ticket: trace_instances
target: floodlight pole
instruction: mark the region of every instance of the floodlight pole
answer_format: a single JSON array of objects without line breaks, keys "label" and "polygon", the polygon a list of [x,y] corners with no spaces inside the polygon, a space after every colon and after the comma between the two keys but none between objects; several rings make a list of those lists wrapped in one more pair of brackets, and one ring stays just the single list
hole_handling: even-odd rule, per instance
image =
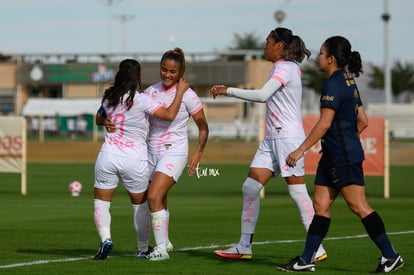
[{"label": "floodlight pole", "polygon": [[[112,15],[112,9],[114,1],[115,0],[100,0],[100,2],[104,2],[105,6],[106,4],[108,8],[108,51],[110,52],[112,49],[112,27],[111,23]],[[117,2],[123,1],[121,0],[117,0]]]},{"label": "floodlight pole", "polygon": [[389,53],[389,42],[388,21],[389,21],[391,16],[388,12],[388,0],[384,0],[384,12],[382,15],[382,19],[384,22],[384,84],[385,98],[385,102],[387,105],[392,103],[392,93],[391,89],[392,85],[391,86],[392,81],[391,74],[391,69]]},{"label": "floodlight pole", "polygon": [[118,15],[114,17],[119,20],[122,25],[122,50],[123,54],[125,52],[126,40],[126,23],[127,23],[132,20],[133,20],[135,16],[133,15],[129,15],[121,14],[123,15]]}]

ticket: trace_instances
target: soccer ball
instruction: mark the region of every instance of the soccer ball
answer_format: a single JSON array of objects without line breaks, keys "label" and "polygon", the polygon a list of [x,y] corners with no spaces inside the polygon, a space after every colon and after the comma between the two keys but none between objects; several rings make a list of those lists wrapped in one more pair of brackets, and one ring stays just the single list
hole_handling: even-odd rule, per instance
[{"label": "soccer ball", "polygon": [[82,184],[78,181],[74,181],[69,184],[69,190],[72,194],[72,196],[79,196],[82,190]]}]

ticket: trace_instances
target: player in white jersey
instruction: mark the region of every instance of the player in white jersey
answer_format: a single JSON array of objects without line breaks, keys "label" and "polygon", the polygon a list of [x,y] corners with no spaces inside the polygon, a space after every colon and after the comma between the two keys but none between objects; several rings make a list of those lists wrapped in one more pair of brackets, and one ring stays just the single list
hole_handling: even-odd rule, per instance
[{"label": "player in white jersey", "polygon": [[148,186],[148,157],[146,140],[148,124],[147,119],[149,114],[156,117],[172,121],[177,115],[184,93],[190,86],[182,79],[178,85],[176,97],[167,109],[163,103],[155,101],[150,97],[137,90],[140,88],[141,67],[137,60],[127,59],[121,62],[113,85],[105,91],[102,101],[102,105],[96,116],[96,123],[102,126],[106,117],[113,123],[115,130],[106,132],[104,141],[95,164],[94,201],[94,219],[101,243],[97,253],[95,259],[102,260],[106,259],[113,246],[110,227],[111,221],[110,206],[119,181],[121,181],[129,195],[133,207],[134,217],[134,226],[136,234],[138,248],[137,257],[146,256],[150,253],[148,246],[149,227],[148,206],[146,199],[146,193]]},{"label": "player in white jersey", "polygon": [[[212,96],[226,95],[246,100],[266,103],[266,124],[265,137],[260,145],[252,162],[246,179],[242,187],[243,197],[243,209],[241,217],[241,236],[238,244],[224,250],[216,250],[215,253],[222,258],[248,260],[252,259],[252,241],[260,209],[260,192],[271,178],[280,175],[284,178],[288,186],[289,195],[295,202],[299,210],[303,225],[307,231],[315,212],[305,184],[304,159],[302,158],[295,167],[289,167],[285,161],[288,154],[300,145],[305,138],[302,122],[301,105],[302,92],[301,71],[298,63],[311,54],[300,37],[292,34],[291,30],[284,28],[276,28],[268,35],[264,49],[264,55],[267,60],[273,63],[269,78],[262,88],[257,90],[249,90],[226,87],[222,85],[214,85],[211,89]],[[323,260],[328,257],[321,244],[314,260]]]},{"label": "player in white jersey", "polygon": [[[149,116],[150,125],[148,138],[148,142],[150,177],[150,183],[148,191],[148,200],[152,221],[152,225],[156,246],[153,253],[150,254],[150,260],[156,261],[169,259],[168,251],[171,244],[168,238],[169,212],[167,208],[167,193],[178,180],[188,162],[188,173],[190,176],[194,174],[201,157],[208,138],[208,126],[200,99],[194,91],[190,89],[184,95],[180,109],[175,120],[171,121],[161,120],[155,117]],[[178,80],[183,77],[185,70],[185,60],[183,51],[179,48],[175,48],[164,53],[161,59],[160,66],[160,75],[161,81],[147,88],[144,92],[157,101],[163,102],[166,106],[170,105],[176,94]],[[197,149],[188,161],[188,142],[187,124],[191,115],[199,130],[199,136]]]}]

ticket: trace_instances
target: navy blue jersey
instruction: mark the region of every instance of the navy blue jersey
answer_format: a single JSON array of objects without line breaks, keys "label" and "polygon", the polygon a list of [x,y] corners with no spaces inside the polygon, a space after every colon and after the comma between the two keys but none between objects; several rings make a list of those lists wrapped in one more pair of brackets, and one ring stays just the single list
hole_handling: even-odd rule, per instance
[{"label": "navy blue jersey", "polygon": [[357,123],[358,107],[362,105],[358,89],[352,74],[343,70],[338,70],[329,77],[324,84],[320,100],[321,108],[330,108],[335,110],[335,116],[329,129],[321,139],[322,151],[321,163],[328,165],[348,165],[360,162],[364,159],[364,155],[361,143],[358,134]]}]

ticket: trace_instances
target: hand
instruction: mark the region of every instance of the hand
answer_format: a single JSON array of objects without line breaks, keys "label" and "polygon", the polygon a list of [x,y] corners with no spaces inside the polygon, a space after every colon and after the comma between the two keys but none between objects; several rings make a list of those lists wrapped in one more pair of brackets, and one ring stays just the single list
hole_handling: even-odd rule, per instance
[{"label": "hand", "polygon": [[286,163],[287,163],[289,167],[294,167],[299,159],[303,157],[303,152],[298,149],[289,154],[286,159]]},{"label": "hand", "polygon": [[189,83],[183,78],[181,78],[178,83],[177,88],[177,92],[183,91],[181,92],[183,92],[187,91],[190,87]]},{"label": "hand", "polygon": [[201,153],[197,153],[197,151],[190,159],[188,164],[187,166],[188,170],[188,174],[189,176],[193,176],[196,172],[196,170],[198,166],[199,162],[201,158]]},{"label": "hand", "polygon": [[227,87],[223,85],[213,85],[211,88],[210,92],[215,100],[216,96],[221,95],[226,95],[227,93]]},{"label": "hand", "polygon": [[107,131],[107,132],[112,133],[116,131],[116,126],[115,124],[111,122],[111,120],[107,117],[104,122],[104,125]]}]

